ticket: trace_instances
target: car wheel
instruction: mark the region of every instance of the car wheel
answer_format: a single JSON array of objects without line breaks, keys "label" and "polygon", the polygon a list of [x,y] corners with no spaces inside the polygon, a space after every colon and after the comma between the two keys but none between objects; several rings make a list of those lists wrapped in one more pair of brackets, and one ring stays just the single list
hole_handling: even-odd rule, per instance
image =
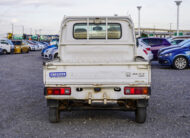
[{"label": "car wheel", "polygon": [[58,58],[58,53],[55,53],[54,58]]},{"label": "car wheel", "polygon": [[52,54],[50,54],[49,57],[50,60],[52,60]]},{"label": "car wheel", "polygon": [[142,57],[137,57],[134,59],[138,62],[147,61]]},{"label": "car wheel", "polygon": [[182,56],[178,56],[180,57],[175,58],[173,65],[175,69],[183,70],[184,69],[188,66],[188,62],[186,58]]},{"label": "car wheel", "polygon": [[7,51],[5,50],[3,50],[3,54],[7,54]]},{"label": "car wheel", "polygon": [[146,107],[138,107],[135,112],[135,118],[137,123],[144,123],[146,119]]},{"label": "car wheel", "polygon": [[60,118],[60,113],[58,108],[56,107],[49,107],[49,120],[51,123],[55,123],[59,122]]}]

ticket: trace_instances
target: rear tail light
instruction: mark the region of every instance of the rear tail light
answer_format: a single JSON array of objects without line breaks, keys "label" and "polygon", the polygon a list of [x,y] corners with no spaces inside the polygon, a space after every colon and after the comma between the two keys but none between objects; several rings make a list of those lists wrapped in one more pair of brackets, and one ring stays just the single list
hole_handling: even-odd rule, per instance
[{"label": "rear tail light", "polygon": [[146,55],[149,53],[145,50],[143,50]]},{"label": "rear tail light", "polygon": [[147,52],[148,51],[152,50],[150,48],[146,48]]},{"label": "rear tail light", "polygon": [[68,88],[47,88],[47,95],[71,95],[71,88],[67,87]]},{"label": "rear tail light", "polygon": [[148,95],[149,93],[148,87],[125,87],[124,90],[124,94],[127,95],[140,95],[138,94],[142,95],[145,94],[143,95]]}]

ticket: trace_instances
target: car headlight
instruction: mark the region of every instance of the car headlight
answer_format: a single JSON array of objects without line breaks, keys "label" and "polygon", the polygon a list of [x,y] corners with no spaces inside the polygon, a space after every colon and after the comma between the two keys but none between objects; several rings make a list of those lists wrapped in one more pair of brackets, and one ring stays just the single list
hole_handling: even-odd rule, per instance
[{"label": "car headlight", "polygon": [[167,57],[168,56],[172,56],[172,53],[168,53],[163,55]]}]

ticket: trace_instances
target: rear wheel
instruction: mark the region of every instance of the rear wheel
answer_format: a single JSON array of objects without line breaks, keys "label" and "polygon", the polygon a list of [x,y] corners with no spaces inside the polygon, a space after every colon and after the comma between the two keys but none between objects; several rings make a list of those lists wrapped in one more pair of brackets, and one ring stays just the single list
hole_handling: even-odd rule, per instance
[{"label": "rear wheel", "polygon": [[51,123],[55,123],[59,122],[60,118],[60,113],[58,108],[56,107],[49,107],[49,120]]},{"label": "rear wheel", "polygon": [[173,64],[174,68],[181,70],[185,69],[187,67],[188,63],[187,59],[185,57],[181,56],[180,56],[175,59]]},{"label": "rear wheel", "polygon": [[3,54],[7,54],[7,51],[5,50],[3,50]]},{"label": "rear wheel", "polygon": [[135,118],[137,123],[144,123],[146,120],[146,107],[138,107],[135,112]]}]

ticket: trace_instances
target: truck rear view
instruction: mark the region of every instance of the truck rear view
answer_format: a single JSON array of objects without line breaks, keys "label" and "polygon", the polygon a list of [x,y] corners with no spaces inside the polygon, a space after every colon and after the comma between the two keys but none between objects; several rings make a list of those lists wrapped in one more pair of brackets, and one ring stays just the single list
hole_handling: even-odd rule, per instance
[{"label": "truck rear view", "polygon": [[146,110],[150,96],[151,80],[151,70],[148,62],[140,62],[135,60],[136,54],[136,46],[134,28],[133,24],[130,18],[126,17],[66,17],[61,24],[58,53],[59,53],[59,60],[44,63],[43,76],[44,74],[44,93],[49,109],[49,118],[50,122],[58,122],[60,119],[60,111],[64,110],[85,109],[112,109],[110,110],[118,109],[126,111],[135,111],[135,116],[136,122],[141,123],[145,122],[146,118]]}]

